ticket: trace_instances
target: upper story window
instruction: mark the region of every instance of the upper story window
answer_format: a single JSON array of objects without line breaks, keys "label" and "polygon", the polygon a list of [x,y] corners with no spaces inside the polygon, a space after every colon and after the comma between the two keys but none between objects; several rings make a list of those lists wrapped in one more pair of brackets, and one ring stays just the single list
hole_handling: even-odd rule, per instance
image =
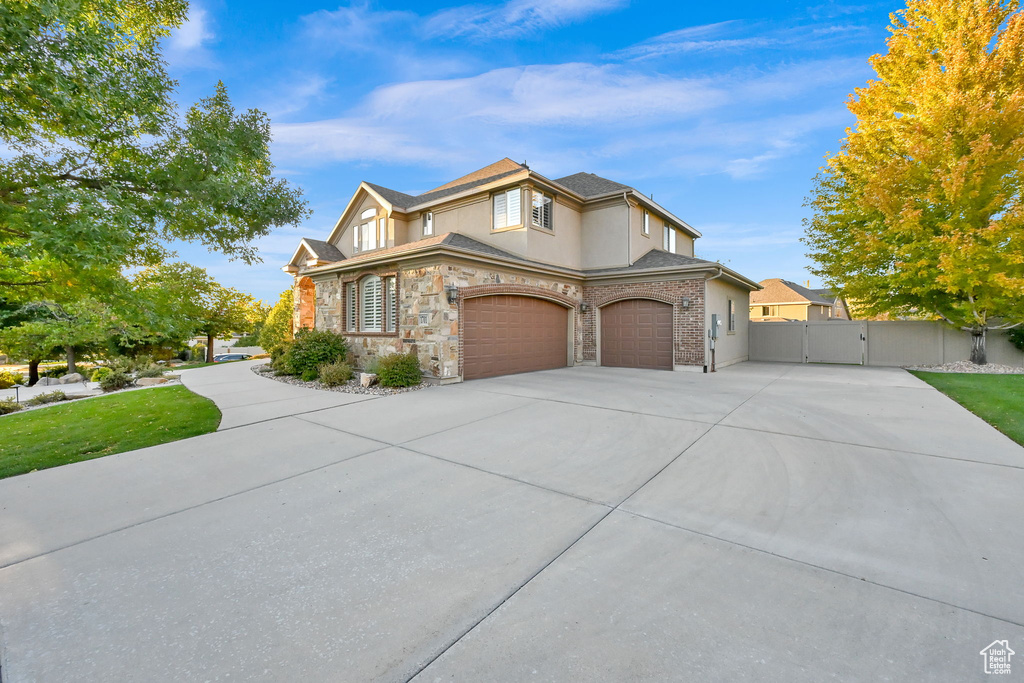
[{"label": "upper story window", "polygon": [[650,216],[646,209],[643,213],[642,224],[642,234],[649,236],[650,232]]},{"label": "upper story window", "polygon": [[353,228],[353,248],[355,252],[368,251],[386,246],[387,238],[386,218],[382,217],[378,220],[376,209],[371,208],[364,211],[360,214],[361,223]]},{"label": "upper story window", "polygon": [[543,193],[534,191],[532,194],[532,225],[536,227],[552,230],[552,197]]},{"label": "upper story window", "polygon": [[519,187],[494,195],[492,200],[493,204],[493,230],[521,225],[522,221],[521,212],[521,191]]},{"label": "upper story window", "polygon": [[676,231],[670,224],[666,223],[664,227],[664,249],[672,253],[676,253]]},{"label": "upper story window", "polygon": [[433,235],[433,217],[432,212],[427,212],[422,215],[422,236],[429,236]]}]

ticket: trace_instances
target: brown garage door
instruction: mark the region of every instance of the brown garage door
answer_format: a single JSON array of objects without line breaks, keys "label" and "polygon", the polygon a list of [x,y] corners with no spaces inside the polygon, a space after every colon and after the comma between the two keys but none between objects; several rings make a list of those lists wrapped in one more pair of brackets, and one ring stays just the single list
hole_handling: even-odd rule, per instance
[{"label": "brown garage door", "polygon": [[600,313],[601,327],[601,364],[607,366],[672,370],[673,366],[673,308],[670,304],[646,299],[631,299],[614,303],[602,308]]},{"label": "brown garage door", "polygon": [[567,365],[568,326],[567,309],[549,301],[521,296],[497,295],[467,299],[463,305],[464,327],[464,378],[471,379],[562,367]]}]

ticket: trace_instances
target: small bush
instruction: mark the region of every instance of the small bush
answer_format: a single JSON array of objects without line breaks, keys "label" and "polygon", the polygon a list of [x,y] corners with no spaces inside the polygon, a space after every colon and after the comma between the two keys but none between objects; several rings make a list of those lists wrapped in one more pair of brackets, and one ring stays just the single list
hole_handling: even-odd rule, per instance
[{"label": "small bush", "polygon": [[364,362],[363,371],[364,372],[372,374],[377,374],[380,366],[380,358],[376,356],[371,356]]},{"label": "small bush", "polygon": [[243,348],[246,347],[256,347],[260,345],[258,335],[247,335],[236,339],[234,346]]},{"label": "small bush", "polygon": [[120,390],[132,385],[134,381],[130,375],[124,372],[115,370],[101,379],[100,384],[101,389],[105,392],[110,392]]},{"label": "small bush", "polygon": [[1008,337],[1010,342],[1018,349],[1024,351],[1024,326],[1013,328],[1008,331]]},{"label": "small bush", "polygon": [[395,354],[385,356],[379,360],[377,372],[379,382],[382,386],[391,387],[405,387],[418,385],[422,379],[422,373],[418,358],[415,354]]},{"label": "small bush", "polygon": [[299,374],[304,379],[311,374],[315,380],[320,366],[342,360],[346,357],[348,350],[347,340],[342,336],[331,331],[304,329],[298,332],[283,358],[287,359],[283,368],[293,374]]},{"label": "small bush", "polygon": [[319,369],[319,380],[325,385],[330,387],[342,385],[348,382],[353,377],[353,372],[350,365],[342,361],[338,361],[333,363],[322,365]]},{"label": "small bush", "polygon": [[0,389],[6,389],[16,385],[20,385],[24,383],[24,377],[18,372],[3,370],[5,371],[0,371]]},{"label": "small bush", "polygon": [[114,372],[113,368],[107,367],[98,367],[91,373],[90,381],[95,382],[101,382],[104,377]]},{"label": "small bush", "polygon": [[192,360],[201,362],[205,362],[206,359],[207,347],[201,343],[191,347],[191,356]]},{"label": "small bush", "polygon": [[39,372],[39,377],[59,378],[69,373],[66,366],[59,366],[57,367],[51,368]]},{"label": "small bush", "polygon": [[138,370],[137,369],[136,376],[137,378],[156,377],[162,377],[166,369],[158,365],[152,365]]},{"label": "small bush", "polygon": [[68,400],[66,395],[63,391],[55,390],[57,391],[48,392],[39,394],[28,400],[25,403],[29,405],[41,405]]},{"label": "small bush", "polygon": [[301,372],[300,378],[304,381],[308,382],[317,380],[319,376],[319,372],[318,369],[308,369]]},{"label": "small bush", "polygon": [[192,350],[188,348],[184,348],[179,350],[175,357],[179,360],[185,362],[189,361],[192,357]]},{"label": "small bush", "polygon": [[4,415],[21,410],[23,406],[10,399],[0,400],[0,415]]}]

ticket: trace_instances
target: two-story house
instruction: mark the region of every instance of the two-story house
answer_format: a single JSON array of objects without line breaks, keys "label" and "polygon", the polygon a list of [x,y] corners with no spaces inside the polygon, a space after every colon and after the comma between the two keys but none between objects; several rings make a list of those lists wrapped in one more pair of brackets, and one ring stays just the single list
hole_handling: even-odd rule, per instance
[{"label": "two-story house", "polygon": [[709,336],[712,314],[721,322],[715,351],[718,367],[746,359],[749,293],[759,285],[718,263],[694,258],[694,241],[701,234],[671,212],[631,187],[585,172],[553,180],[507,158],[416,197],[363,181],[326,240],[303,239],[285,270],[295,276],[295,326],[331,329],[348,336],[357,357],[395,352],[416,352],[427,377],[445,382],[583,364],[643,368],[704,370],[710,362]]},{"label": "two-story house", "polygon": [[761,289],[750,295],[750,320],[757,322],[807,321],[847,320],[851,317],[845,301],[830,289],[811,289],[781,278],[773,278],[760,281]]}]

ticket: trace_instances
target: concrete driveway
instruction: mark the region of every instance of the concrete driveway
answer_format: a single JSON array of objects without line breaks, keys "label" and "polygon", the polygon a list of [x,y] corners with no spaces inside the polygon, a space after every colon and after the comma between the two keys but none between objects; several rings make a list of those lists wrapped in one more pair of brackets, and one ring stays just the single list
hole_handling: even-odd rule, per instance
[{"label": "concrete driveway", "polygon": [[576,368],[470,382],[385,398],[308,391],[254,376],[246,363],[189,371],[183,381],[222,406],[224,423],[214,434],[0,481],[0,674],[4,682],[148,680],[787,680],[984,680],[981,649],[998,638],[1024,654],[1024,450],[924,383],[897,369],[745,363],[711,375],[597,368]]}]

